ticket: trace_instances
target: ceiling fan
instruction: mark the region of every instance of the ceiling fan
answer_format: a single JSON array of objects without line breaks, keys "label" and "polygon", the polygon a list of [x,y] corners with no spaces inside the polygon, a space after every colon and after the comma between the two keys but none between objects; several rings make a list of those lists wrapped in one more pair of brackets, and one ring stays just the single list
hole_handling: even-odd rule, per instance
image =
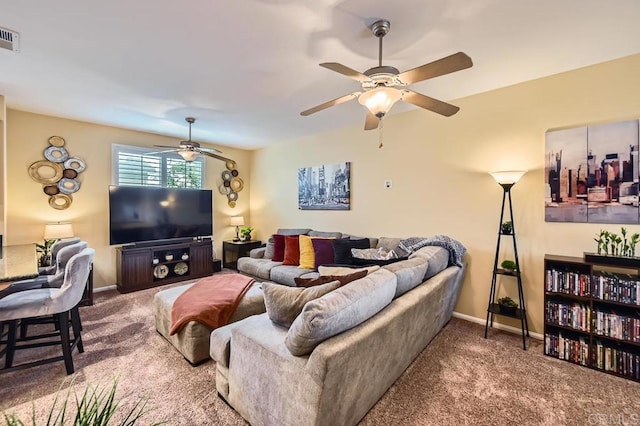
[{"label": "ceiling fan", "polygon": [[221,151],[214,148],[202,148],[199,143],[191,140],[191,126],[197,120],[192,117],[186,117],[185,120],[189,125],[189,139],[185,141],[181,141],[178,147],[161,145],[154,145],[155,147],[164,148],[172,148],[172,150],[178,153],[185,161],[190,162],[195,160],[200,154],[224,161],[235,167],[236,164],[234,160],[218,155],[222,153]]},{"label": "ceiling fan", "polygon": [[368,108],[364,129],[369,130],[377,128],[382,118],[397,101],[401,100],[445,116],[450,116],[458,112],[460,107],[414,92],[404,86],[471,67],[473,63],[469,56],[462,52],[456,53],[438,60],[401,73],[395,67],[382,65],[382,47],[383,37],[390,31],[390,21],[383,18],[373,23],[370,27],[374,36],[379,37],[379,59],[378,66],[368,69],[362,73],[341,64],[333,62],[318,64],[323,67],[342,74],[359,82],[362,87],[362,91],[357,91],[321,104],[301,112],[301,116],[307,116],[332,106],[357,98],[359,103]]}]

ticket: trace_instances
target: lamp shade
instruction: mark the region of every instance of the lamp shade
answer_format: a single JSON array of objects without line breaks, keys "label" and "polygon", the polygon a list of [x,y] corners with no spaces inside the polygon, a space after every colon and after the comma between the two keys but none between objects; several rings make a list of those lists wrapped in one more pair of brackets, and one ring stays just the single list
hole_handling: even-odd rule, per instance
[{"label": "lamp shade", "polygon": [[176,152],[186,161],[189,162],[193,161],[198,157],[199,153],[196,151],[185,149],[183,149]]},{"label": "lamp shade", "polygon": [[58,239],[69,238],[74,236],[73,228],[71,223],[53,223],[45,225],[44,238],[45,240]]},{"label": "lamp shade", "polygon": [[522,176],[527,172],[525,171],[500,171],[496,172],[489,172],[497,182],[497,183],[501,185],[510,184],[512,185],[518,182]]},{"label": "lamp shade", "polygon": [[244,226],[244,217],[242,216],[235,216],[230,218],[230,225],[233,226]]},{"label": "lamp shade", "polygon": [[358,99],[359,103],[367,107],[372,114],[379,118],[385,115],[402,96],[400,91],[394,88],[388,87],[377,87],[361,94]]}]

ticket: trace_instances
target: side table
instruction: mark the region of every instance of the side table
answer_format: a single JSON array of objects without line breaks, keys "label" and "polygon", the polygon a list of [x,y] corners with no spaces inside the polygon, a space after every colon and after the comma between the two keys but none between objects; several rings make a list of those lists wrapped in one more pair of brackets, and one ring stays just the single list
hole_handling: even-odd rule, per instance
[{"label": "side table", "polygon": [[261,247],[262,243],[260,240],[240,241],[233,241],[229,240],[227,241],[223,241],[222,263],[224,268],[237,269],[237,259],[241,257],[245,257],[249,255],[249,252],[253,249]]}]

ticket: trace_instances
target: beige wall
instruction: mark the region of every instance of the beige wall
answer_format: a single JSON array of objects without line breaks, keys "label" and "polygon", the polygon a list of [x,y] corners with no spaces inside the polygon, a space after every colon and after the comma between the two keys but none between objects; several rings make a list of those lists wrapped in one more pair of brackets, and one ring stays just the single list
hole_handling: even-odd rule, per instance
[{"label": "beige wall", "polygon": [[[545,133],[548,129],[640,117],[640,86],[636,83],[640,71],[640,54],[630,57],[458,100],[461,111],[449,119],[418,109],[389,117],[384,128],[384,148],[377,149],[377,131],[361,131],[361,125],[291,141],[255,152],[251,169],[251,210],[258,237],[265,239],[278,227],[309,227],[322,230],[335,230],[369,236],[425,236],[442,233],[460,240],[468,248],[470,265],[456,311],[479,318],[485,318],[498,228],[502,190],[487,172],[501,170],[529,170],[512,191],[519,252],[531,331],[541,333],[543,329],[543,259],[545,253],[581,256],[583,252],[594,249],[593,237],[601,229],[619,231],[619,225],[545,223],[543,202]],[[350,211],[299,211],[297,207],[297,168],[343,161],[351,161],[352,207]],[[513,278],[503,277],[499,282],[500,294],[518,298]],[[302,120],[326,120],[327,116],[320,113]],[[383,189],[383,182],[389,178],[394,182],[392,190]],[[629,226],[631,232],[640,232],[640,226]],[[507,250],[501,258],[510,257]],[[505,320],[506,324],[520,326]]]},{"label": "beige wall", "polygon": [[[6,105],[4,96],[0,96],[0,178],[2,183],[6,182],[6,178],[5,174],[6,166],[5,162],[6,154],[5,156],[6,146],[5,142],[6,136]],[[0,184],[0,235],[5,235],[5,195],[4,184]],[[6,239],[3,238],[2,245],[6,245]]]},{"label": "beige wall", "polygon": [[[116,283],[115,248],[109,246],[108,225],[108,187],[111,183],[111,147],[113,143],[143,146],[150,146],[154,144],[177,145],[179,139],[42,115],[8,109],[7,117],[7,178],[3,186],[6,192],[6,244],[17,244],[40,242],[43,237],[44,225],[49,222],[72,221],[76,235],[87,241],[96,249],[95,268],[95,287],[112,285]],[[73,197],[73,204],[66,210],[55,210],[48,205],[48,197],[42,192],[42,185],[32,180],[28,174],[28,166],[35,161],[43,159],[43,151],[48,145],[48,138],[54,135],[62,136],[66,141],[66,147],[70,154],[86,161],[87,168],[80,176],[82,187]],[[228,225],[228,216],[244,214],[249,221],[249,175],[250,152],[224,147],[224,155],[237,160],[240,176],[245,180],[247,189],[240,193],[238,205],[233,209],[227,207],[227,198],[216,190],[222,181],[220,175],[225,167],[224,163],[214,159],[206,159],[206,187],[214,189],[214,248],[221,256],[221,241],[232,237],[235,229]]]}]

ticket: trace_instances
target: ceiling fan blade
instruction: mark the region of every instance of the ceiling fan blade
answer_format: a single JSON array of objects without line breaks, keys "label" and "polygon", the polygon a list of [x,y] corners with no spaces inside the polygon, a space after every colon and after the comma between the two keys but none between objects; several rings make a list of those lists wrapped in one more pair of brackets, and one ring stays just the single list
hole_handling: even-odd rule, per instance
[{"label": "ceiling fan blade", "polygon": [[316,106],[310,109],[304,111],[300,113],[303,116],[307,116],[314,113],[335,105],[337,105],[358,97],[362,92],[355,92],[350,94],[349,94],[332,100]]},{"label": "ceiling fan blade", "polygon": [[379,126],[380,120],[380,119],[367,110],[367,113],[365,121],[364,130],[371,130],[375,129]]},{"label": "ceiling fan blade", "polygon": [[325,63],[318,64],[323,67],[339,73],[360,82],[360,83],[367,82],[371,82],[372,80],[371,78],[351,68],[341,64],[333,62]]},{"label": "ceiling fan blade", "polygon": [[216,154],[209,152],[204,151],[200,151],[201,154],[220,160],[226,162],[230,162],[234,164],[236,164],[237,163],[233,160]]},{"label": "ceiling fan blade", "polygon": [[173,146],[157,145],[153,145],[154,147],[165,148],[175,149],[179,149],[179,147]]},{"label": "ceiling fan blade", "polygon": [[223,152],[215,148],[205,148],[201,147],[197,149],[201,150],[199,151],[214,153],[220,154]]},{"label": "ceiling fan blade", "polygon": [[459,112],[459,107],[444,102],[403,88],[402,100],[425,109],[432,111],[447,117]]},{"label": "ceiling fan blade", "polygon": [[450,73],[471,67],[473,64],[471,58],[461,51],[452,55],[401,73],[397,76],[404,84],[410,84]]}]

